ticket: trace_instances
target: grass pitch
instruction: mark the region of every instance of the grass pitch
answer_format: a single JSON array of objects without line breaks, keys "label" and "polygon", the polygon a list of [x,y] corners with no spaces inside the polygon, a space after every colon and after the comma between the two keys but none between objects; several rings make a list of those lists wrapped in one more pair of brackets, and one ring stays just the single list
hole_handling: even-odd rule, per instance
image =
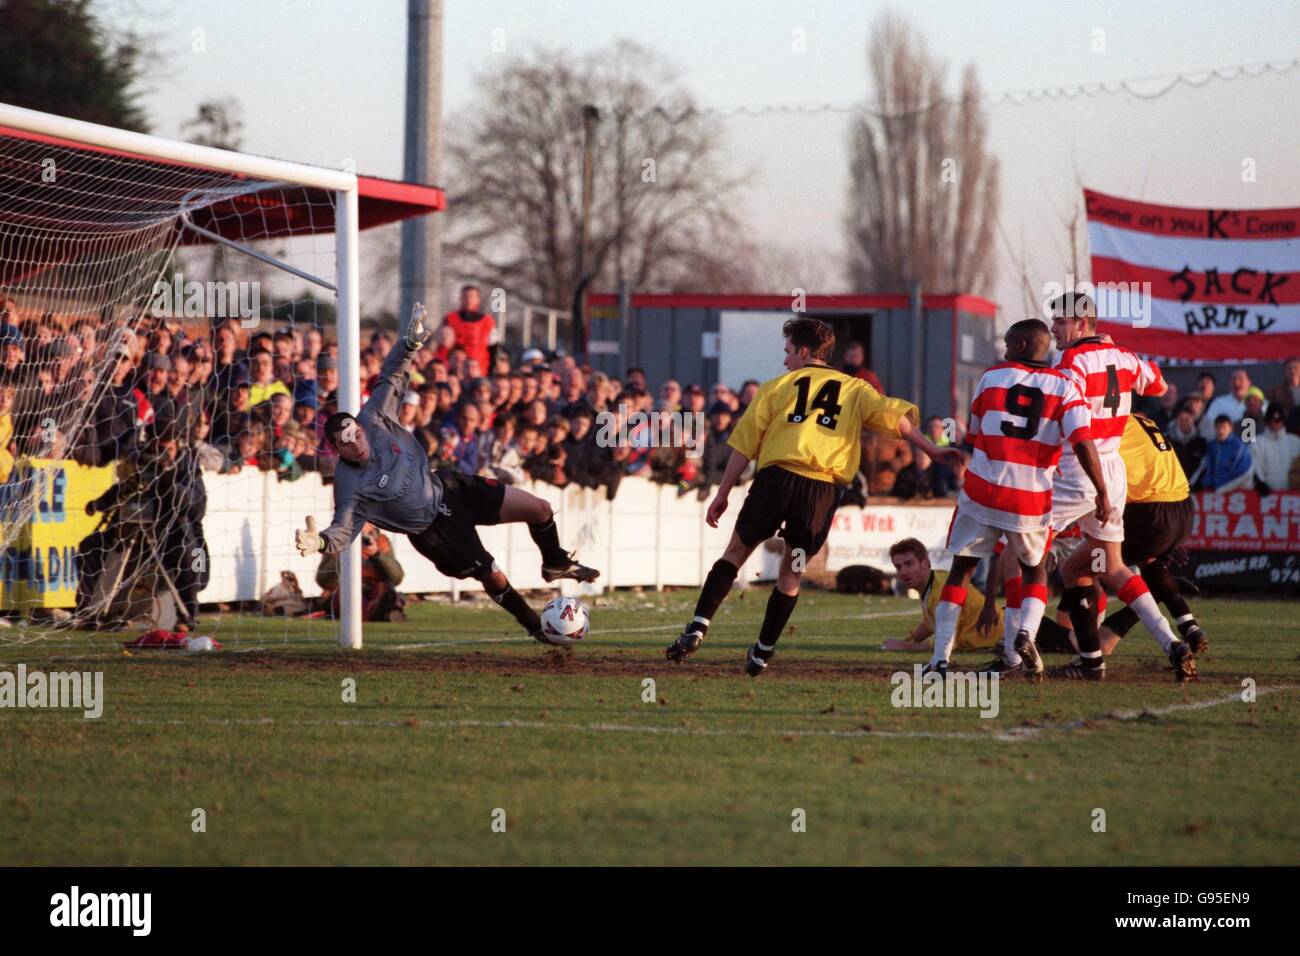
[{"label": "grass pitch", "polygon": [[[0,709],[0,863],[77,865],[552,864],[1300,864],[1300,629],[1294,602],[1199,600],[1193,603],[1213,643],[1197,683],[1176,685],[1154,642],[1138,627],[1121,644],[1104,685],[1002,681],[997,718],[981,718],[977,709],[905,709],[892,707],[890,675],[921,657],[878,650],[884,637],[905,635],[919,611],[915,601],[805,592],[769,673],[754,681],[739,673],[743,652],[756,635],[767,591],[729,597],[700,653],[680,667],[664,662],[663,649],[693,608],[694,592],[590,598],[594,632],[573,652],[551,651],[519,637],[510,618],[494,607],[418,603],[403,625],[368,625],[360,653],[336,648],[331,623],[229,617],[212,631],[228,648],[202,656],[122,651],[104,636],[0,645],[0,668],[104,671],[104,717],[85,721],[78,712]],[[1254,680],[1258,700],[1242,702],[1243,678]],[[206,815],[206,832],[193,832],[196,808]],[[343,702],[347,678],[355,681],[356,701]],[[958,655],[958,663],[983,663],[982,655]]]}]

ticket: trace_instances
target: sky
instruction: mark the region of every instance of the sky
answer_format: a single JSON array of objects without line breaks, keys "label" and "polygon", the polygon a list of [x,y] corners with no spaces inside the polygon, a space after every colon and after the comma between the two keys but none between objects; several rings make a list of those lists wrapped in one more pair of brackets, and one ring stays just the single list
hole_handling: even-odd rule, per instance
[{"label": "sky", "polygon": [[[1169,205],[1300,206],[1300,66],[1288,73],[1178,88],[1155,101],[1112,95],[1079,101],[989,106],[990,146],[1002,166],[998,282],[991,296],[1008,316],[1019,317],[1024,297],[1016,275],[1024,266],[1036,284],[1061,277],[1068,266],[1066,231],[1061,222],[1078,196],[1077,185]],[[335,167],[352,158],[359,172],[401,178],[406,0],[97,0],[101,16],[152,35],[158,54],[143,97],[156,134],[175,137],[202,99],[234,97],[243,105],[246,151]],[[718,108],[851,103],[870,95],[865,59],[868,30],[885,3],[855,0],[446,0],[444,7],[444,113],[449,123],[472,105],[474,75],[533,47],[588,53],[627,36],[662,53],[679,68],[682,82],[702,104]],[[949,64],[953,84],[962,65],[973,62],[986,91],[1002,92],[1189,72],[1239,65],[1300,57],[1300,1],[1062,2],[1058,0],[928,0],[895,5],[923,32],[934,54]],[[727,159],[753,174],[741,211],[761,240],[822,254],[829,263],[842,257],[849,119],[839,112],[726,117]],[[1254,160],[1255,180],[1242,182],[1245,160]],[[804,50],[795,51],[795,30],[804,31]],[[1144,93],[1164,84],[1142,83]]]}]

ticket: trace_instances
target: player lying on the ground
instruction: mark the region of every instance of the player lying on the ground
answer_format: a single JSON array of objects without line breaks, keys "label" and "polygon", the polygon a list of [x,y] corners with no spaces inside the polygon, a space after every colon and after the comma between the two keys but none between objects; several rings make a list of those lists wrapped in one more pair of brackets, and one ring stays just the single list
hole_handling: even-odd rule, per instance
[{"label": "player lying on the ground", "polygon": [[1111,498],[1108,519],[1093,514],[1080,460],[1065,453],[1053,482],[1051,528],[1058,532],[1078,521],[1085,536],[1084,544],[1065,561],[1060,570],[1066,587],[1059,606],[1070,613],[1080,658],[1059,668],[1058,677],[1102,680],[1106,667],[1100,644],[1096,607],[1101,582],[1134,611],[1168,656],[1178,682],[1197,676],[1193,649],[1172,632],[1143,578],[1132,573],[1122,559],[1127,478],[1119,448],[1135,389],[1145,396],[1158,397],[1168,389],[1158,367],[1096,332],[1096,308],[1089,296],[1068,293],[1052,302],[1052,334],[1062,354],[1056,368],[1071,379],[1082,394],[1092,416],[1092,429]]},{"label": "player lying on the ground", "polygon": [[1047,598],[1045,558],[1053,508],[1053,476],[1064,445],[1070,445],[1094,490],[1093,504],[1097,520],[1105,522],[1111,510],[1099,459],[1092,439],[1088,406],[1071,380],[1045,363],[1051,341],[1047,326],[1038,319],[1026,319],[1012,325],[1005,335],[1005,361],[984,371],[972,399],[968,437],[974,449],[949,531],[947,549],[953,556],[948,581],[935,612],[935,648],[925,671],[945,675],[970,577],[981,558],[992,555],[1001,537],[1019,562],[1024,583],[1019,611],[1009,608],[1004,614],[1014,616],[1014,640],[1003,648],[1001,674],[1018,673],[1035,680],[1041,677],[1044,668],[1034,641],[1045,611]]},{"label": "player lying on the ground", "polygon": [[906,440],[937,461],[956,466],[962,458],[954,448],[938,448],[919,431],[917,407],[901,400],[883,396],[861,379],[851,377],[826,365],[835,347],[835,335],[827,324],[808,317],[788,320],[783,327],[786,374],[762,384],[728,441],[733,449],[717,491],[706,512],[707,523],[714,528],[727,508],[730,492],[751,459],[757,459],[758,474],[749,489],[727,548],[708,574],[691,621],[666,651],[667,659],[680,662],[699,649],[715,613],[753,549],[783,528],[784,548],[777,582],[770,596],[757,642],[747,651],[744,669],[752,678],[764,672],[797,601],[803,569],[826,541],[841,490],[858,472],[862,428]]},{"label": "player lying on the ground", "polygon": [[[1124,523],[1122,558],[1126,565],[1137,567],[1152,596],[1168,608],[1181,635],[1193,653],[1200,656],[1208,647],[1208,638],[1188,606],[1170,568],[1170,559],[1190,531],[1195,509],[1190,496],[1189,484],[1172,444],[1151,419],[1134,412],[1126,423],[1119,451],[1126,468],[1128,484]],[[1099,634],[1103,650],[1107,652],[1137,623],[1138,613],[1131,607],[1124,607],[1103,620]]]},{"label": "player lying on the ground", "polygon": [[593,581],[600,572],[579,564],[560,544],[551,506],[544,499],[490,479],[449,471],[433,472],[423,448],[398,420],[399,406],[408,383],[411,358],[423,346],[425,309],[416,304],[402,340],[393,347],[365,406],[355,415],[339,411],[325,423],[326,438],[337,448],[340,460],[334,479],[335,512],[331,525],[317,534],[313,517],[308,517],[305,530],[296,531],[296,546],[304,556],[323,551],[334,555],[346,550],[367,521],[384,530],[407,535],[415,549],[449,577],[478,579],[495,602],[511,613],[532,637],[546,644],[539,616],[510,584],[480,540],[476,526],[523,521],[542,554],[542,577],[549,583],[566,577],[583,582]]},{"label": "player lying on the ground", "polygon": [[[929,651],[932,647],[930,639],[935,629],[935,612],[942,592],[948,582],[949,572],[932,568],[928,552],[923,543],[914,538],[905,538],[891,546],[889,554],[899,580],[904,586],[921,592],[921,620],[906,639],[888,639],[882,643],[882,650],[909,651]],[[983,596],[978,591],[969,594],[958,621],[954,649],[960,651],[999,648],[1003,638],[1004,616],[995,599],[996,589],[987,589]],[[1054,650],[1062,648],[1067,653],[1071,651],[1067,629],[1044,617],[1034,638],[1039,650]]]}]

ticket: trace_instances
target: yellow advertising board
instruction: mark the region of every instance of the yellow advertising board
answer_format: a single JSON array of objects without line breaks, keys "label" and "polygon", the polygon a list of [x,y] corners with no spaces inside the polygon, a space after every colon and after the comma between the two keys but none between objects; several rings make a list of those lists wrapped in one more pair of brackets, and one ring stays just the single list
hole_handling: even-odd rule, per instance
[{"label": "yellow advertising board", "polygon": [[[27,459],[18,461],[8,482],[0,486],[0,524],[4,524],[1,538],[9,542],[0,556],[0,609],[25,611],[37,608],[74,608],[79,566],[79,546],[84,539],[99,527],[103,515],[87,516],[84,505],[103,494],[114,482],[114,466],[88,467],[69,461]],[[15,528],[13,523],[21,520],[21,527]]]}]

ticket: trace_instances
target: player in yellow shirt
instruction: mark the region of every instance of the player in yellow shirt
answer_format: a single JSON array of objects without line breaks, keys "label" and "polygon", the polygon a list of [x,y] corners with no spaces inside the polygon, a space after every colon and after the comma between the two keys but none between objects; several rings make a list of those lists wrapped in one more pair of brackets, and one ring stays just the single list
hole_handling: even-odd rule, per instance
[{"label": "player in yellow shirt", "polygon": [[828,366],[836,340],[829,325],[805,316],[787,321],[783,328],[787,374],[763,383],[729,439],[732,451],[719,487],[706,512],[706,522],[714,528],[727,508],[730,491],[751,460],[757,460],[757,474],[746,497],[727,548],[706,577],[692,620],[666,651],[667,659],[680,662],[699,649],[714,614],[730,589],[741,566],[757,546],[780,531],[785,543],[777,583],[768,601],[758,640],[747,652],[744,670],[752,677],[763,673],[797,601],[803,569],[825,542],[842,490],[857,474],[863,428],[908,441],[935,460],[955,466],[962,460],[955,448],[938,448],[920,432],[917,407],[905,401],[883,396],[865,382]]},{"label": "player in yellow shirt", "polygon": [[[922,619],[906,640],[885,640],[883,650],[929,650],[929,639],[935,629],[935,611],[948,578],[948,571],[932,569],[928,549],[917,538],[904,538],[890,547],[889,554],[899,580],[904,586],[921,592]],[[978,623],[985,606],[985,597],[972,589],[958,619],[955,648],[959,651],[990,648],[998,644],[1002,634],[1003,623],[1001,610],[993,603],[994,612],[985,623],[985,629],[981,632]]]},{"label": "player in yellow shirt", "polygon": [[[1124,519],[1123,561],[1130,566],[1137,566],[1152,595],[1169,610],[1180,633],[1197,656],[1208,648],[1208,638],[1190,610],[1169,567],[1170,557],[1189,533],[1195,513],[1187,479],[1173,446],[1152,419],[1134,412],[1126,424],[1119,451],[1127,472],[1128,488]],[[1106,618],[1101,627],[1102,648],[1107,652],[1137,621],[1137,615],[1126,606]]]}]

